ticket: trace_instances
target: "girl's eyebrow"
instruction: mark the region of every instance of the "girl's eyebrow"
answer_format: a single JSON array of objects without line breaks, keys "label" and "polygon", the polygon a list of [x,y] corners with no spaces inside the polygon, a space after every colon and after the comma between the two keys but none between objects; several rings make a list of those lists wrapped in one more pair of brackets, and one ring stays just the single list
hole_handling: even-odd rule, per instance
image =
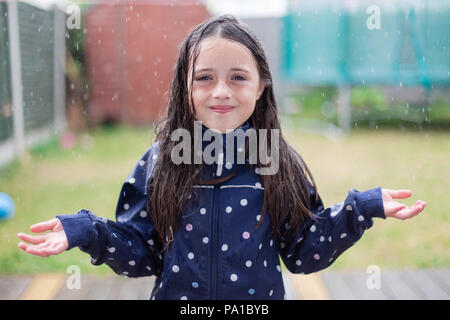
[{"label": "girl's eyebrow", "polygon": [[[247,70],[248,69],[235,67],[230,69],[232,71],[240,71],[246,73],[251,73]],[[214,69],[212,68],[202,68],[198,69],[194,72],[196,73],[204,71],[214,71]]]}]

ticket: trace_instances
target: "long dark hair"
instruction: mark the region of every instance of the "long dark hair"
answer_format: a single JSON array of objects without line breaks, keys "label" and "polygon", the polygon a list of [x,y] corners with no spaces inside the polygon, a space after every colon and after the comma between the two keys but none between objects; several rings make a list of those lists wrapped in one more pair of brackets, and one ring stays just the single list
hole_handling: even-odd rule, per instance
[{"label": "long dark hair", "polygon": [[[224,177],[202,182],[203,172],[203,164],[174,164],[171,159],[171,150],[178,142],[171,140],[171,135],[174,130],[181,128],[187,129],[193,138],[195,115],[193,106],[192,93],[187,90],[193,87],[193,72],[188,72],[194,68],[200,42],[207,37],[216,36],[235,41],[248,48],[256,60],[259,74],[265,85],[264,91],[256,103],[255,110],[248,120],[252,129],[267,129],[268,141],[267,151],[270,155],[271,129],[279,129],[279,171],[272,175],[262,175],[264,190],[264,197],[260,221],[255,227],[260,226],[267,210],[269,213],[275,236],[281,236],[280,227],[287,222],[291,231],[297,232],[302,224],[308,216],[314,216],[310,209],[310,197],[306,172],[312,180],[312,186],[316,187],[311,173],[300,155],[286,143],[282,135],[277,114],[277,107],[273,91],[272,78],[263,48],[257,38],[246,25],[230,15],[223,15],[208,20],[196,26],[182,43],[170,88],[167,117],[159,122],[156,128],[156,140],[160,143],[158,156],[153,175],[149,181],[147,208],[151,213],[162,242],[170,243],[175,233],[184,208],[192,195],[193,186],[197,184],[214,184],[221,183],[231,178],[236,172]],[[265,167],[258,159],[258,167]]]}]

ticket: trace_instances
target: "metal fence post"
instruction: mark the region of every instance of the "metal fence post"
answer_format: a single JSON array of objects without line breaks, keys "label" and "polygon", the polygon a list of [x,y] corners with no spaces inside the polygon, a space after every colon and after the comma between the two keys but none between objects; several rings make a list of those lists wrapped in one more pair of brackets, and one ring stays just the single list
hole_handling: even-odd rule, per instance
[{"label": "metal fence post", "polygon": [[17,155],[21,158],[25,157],[26,149],[24,127],[23,100],[23,87],[22,83],[21,60],[19,29],[17,2],[15,1],[8,1],[8,17],[9,39],[11,74],[12,101],[13,115],[14,141]]},{"label": "metal fence post", "polygon": [[56,4],[54,10],[54,87],[54,128],[55,134],[58,134],[65,130],[66,126],[65,99],[65,64],[66,60],[65,51],[65,15]]}]

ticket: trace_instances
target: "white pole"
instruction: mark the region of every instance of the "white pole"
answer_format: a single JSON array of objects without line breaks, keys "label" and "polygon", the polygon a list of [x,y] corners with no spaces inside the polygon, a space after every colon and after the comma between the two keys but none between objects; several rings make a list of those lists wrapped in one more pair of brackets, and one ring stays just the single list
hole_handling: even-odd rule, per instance
[{"label": "white pole", "polygon": [[66,72],[65,63],[65,15],[56,4],[54,7],[54,90],[53,94],[54,98],[54,124],[55,134],[61,133],[66,127],[65,98],[65,70]]},{"label": "white pole", "polygon": [[338,115],[339,126],[347,133],[350,131],[351,125],[351,111],[350,102],[351,91],[350,86],[346,85],[342,85],[338,87],[338,95],[337,99]]},{"label": "white pole", "polygon": [[12,100],[13,114],[14,140],[17,155],[21,158],[23,158],[26,152],[26,148],[24,128],[23,97],[23,91],[21,73],[21,63],[20,46],[19,27],[18,10],[16,1],[8,1],[8,17],[9,39],[11,73]]}]

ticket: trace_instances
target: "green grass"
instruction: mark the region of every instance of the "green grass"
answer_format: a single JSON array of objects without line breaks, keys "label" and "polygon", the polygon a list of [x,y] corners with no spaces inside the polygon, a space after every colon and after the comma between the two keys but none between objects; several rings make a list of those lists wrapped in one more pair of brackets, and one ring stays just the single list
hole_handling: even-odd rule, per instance
[{"label": "green grass", "polygon": [[[402,202],[409,206],[419,199],[426,201],[428,205],[420,215],[413,219],[404,221],[376,219],[374,224],[355,245],[339,257],[329,270],[354,269],[365,270],[368,265],[374,264],[385,268],[424,267],[448,267],[450,263],[449,217],[450,199],[447,194],[450,189],[449,161],[450,147],[450,132],[426,132],[356,129],[348,138],[335,142],[322,136],[303,132],[293,128],[286,128],[283,133],[286,138],[304,158],[312,172],[325,207],[344,200],[351,187],[361,191],[378,186],[391,189],[407,188],[413,191],[413,197]],[[69,265],[78,265],[83,273],[113,274],[107,266],[92,267],[88,255],[75,248],[60,255],[44,258],[28,255],[16,247],[19,241],[15,234],[28,231],[31,224],[53,218],[58,214],[72,214],[83,208],[89,209],[99,216],[114,219],[115,207],[122,184],[137,161],[153,141],[153,128],[136,129],[123,127],[105,130],[96,130],[90,133],[91,140],[85,140],[69,151],[61,149],[56,139],[34,149],[23,163],[15,162],[0,170],[0,191],[9,193],[15,201],[16,211],[14,218],[0,222],[0,274],[15,274],[45,272],[65,272]]]}]

